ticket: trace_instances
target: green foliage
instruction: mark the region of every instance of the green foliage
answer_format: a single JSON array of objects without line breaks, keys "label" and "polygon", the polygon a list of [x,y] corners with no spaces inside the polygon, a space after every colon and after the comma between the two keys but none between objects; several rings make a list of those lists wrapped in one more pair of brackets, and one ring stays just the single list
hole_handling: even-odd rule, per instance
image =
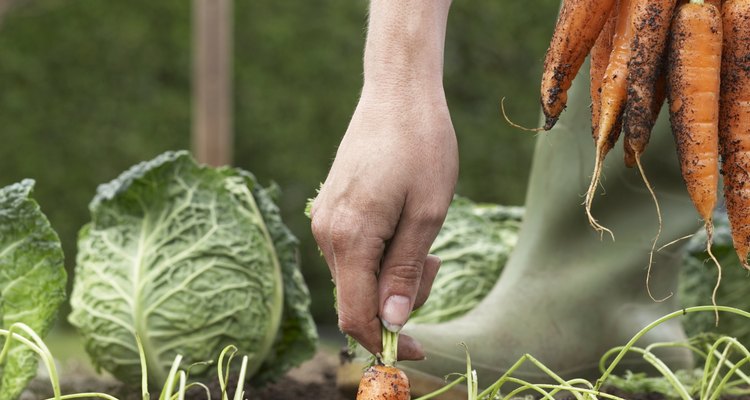
[{"label": "green foliage", "polygon": [[[35,183],[31,180],[24,181],[0,189],[0,328],[7,329],[17,323],[24,323],[43,336],[50,329],[59,307],[65,298],[66,275],[63,265],[63,254],[58,236],[52,228],[36,202],[30,197]],[[32,350],[20,343],[12,343],[4,363],[0,364],[0,400],[12,400],[18,397],[28,382],[36,375],[37,365],[36,356]],[[0,348],[5,342],[6,338],[0,340]]]},{"label": "green foliage", "polygon": [[[662,395],[667,399],[679,399],[680,395],[673,385],[662,376],[648,376],[644,373],[634,373],[628,371],[622,376],[610,376],[607,382],[607,386],[612,386],[617,388],[628,394],[649,394],[658,393]],[[675,371],[675,377],[687,387],[693,387],[700,382],[703,372],[700,368],[688,371],[684,370]]]},{"label": "green foliage", "polygon": [[[712,251],[722,267],[722,279],[716,295],[717,304],[735,307],[750,312],[750,299],[747,295],[748,273],[741,265],[734,249],[726,211],[714,213],[714,234]],[[679,297],[683,307],[689,307],[711,303],[711,295],[717,282],[718,272],[716,266],[710,259],[706,251],[706,237],[705,230],[699,230],[686,246],[687,253],[684,259],[679,281]],[[693,336],[708,332],[736,337],[740,342],[746,344],[750,343],[750,326],[745,319],[733,315],[721,316],[717,327],[715,316],[706,313],[688,314],[683,324],[688,335]]]},{"label": "green foliage", "polygon": [[412,314],[410,321],[416,323],[430,323],[446,321],[462,315],[476,306],[492,289],[517,241],[523,209],[518,207],[507,207],[491,204],[477,204],[466,198],[456,196],[451,204],[444,224],[429,252],[441,258],[442,263],[432,287],[430,296],[423,306]]},{"label": "green foliage", "polygon": [[[249,356],[248,375],[257,372],[265,360],[269,363],[258,378],[262,380],[276,377],[311,356],[315,346],[316,332],[308,311],[309,295],[298,271],[297,242],[281,221],[270,191],[259,186],[249,173],[229,168],[214,169],[197,165],[186,152],[168,152],[150,161],[136,165],[111,182],[100,186],[90,206],[92,221],[81,229],[70,320],[80,331],[94,363],[126,382],[137,383],[141,379],[140,359],[134,333],[141,339],[151,381],[164,382],[176,355],[182,354],[188,363],[210,360],[226,346],[235,345]],[[199,375],[206,370],[197,365],[192,371]]]},{"label": "green foliage", "polygon": [[[3,144],[0,148],[1,185],[32,176],[39,182],[38,197],[61,236],[67,254],[74,254],[77,229],[88,220],[85,206],[99,182],[108,181],[130,165],[170,149],[190,146],[190,1],[25,0],[4,18],[0,31],[0,124],[3,128]],[[248,1],[235,2],[234,71],[236,165],[255,172],[261,182],[276,180],[285,193],[280,205],[291,230],[301,239],[305,278],[315,286],[314,306],[321,321],[335,321],[330,308],[330,276],[318,254],[306,220],[301,213],[305,201],[323,181],[337,145],[348,123],[360,92],[367,0],[314,2]],[[532,126],[538,123],[538,86],[542,61],[558,7],[558,0],[532,0],[516,2],[453,2],[446,41],[445,88],[460,144],[461,176],[457,191],[477,200],[519,205],[523,200],[534,138],[509,127],[498,113],[498,102],[505,95],[508,112],[515,121]]]}]

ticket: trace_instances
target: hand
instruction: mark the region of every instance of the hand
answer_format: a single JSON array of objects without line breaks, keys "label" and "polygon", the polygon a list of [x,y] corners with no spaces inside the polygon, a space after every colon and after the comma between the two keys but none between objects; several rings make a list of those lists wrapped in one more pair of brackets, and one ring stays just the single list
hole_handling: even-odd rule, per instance
[{"label": "hand", "polygon": [[[340,328],[374,354],[381,350],[381,319],[388,329],[398,331],[406,321],[412,309],[420,306],[426,300],[439,265],[438,257],[428,256],[428,251],[442,224],[453,194],[458,168],[457,144],[442,87],[426,88],[420,85],[404,85],[395,93],[366,86],[327,178],[311,210],[313,233],[325,257],[336,285]],[[424,355],[419,344],[403,335],[399,345],[399,359],[423,359]]]}]

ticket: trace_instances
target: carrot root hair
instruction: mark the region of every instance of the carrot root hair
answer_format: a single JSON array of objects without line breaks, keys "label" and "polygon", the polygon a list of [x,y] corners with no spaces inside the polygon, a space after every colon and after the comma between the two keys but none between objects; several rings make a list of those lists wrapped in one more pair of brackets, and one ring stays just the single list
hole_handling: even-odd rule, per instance
[{"label": "carrot root hair", "polygon": [[614,242],[615,239],[613,232],[599,223],[592,215],[591,210],[594,196],[600,181],[601,169],[604,158],[604,153],[603,146],[597,143],[596,157],[593,175],[590,184],[586,194],[584,203],[589,223],[596,231],[600,233],[600,237],[603,237],[605,232],[609,234]]},{"label": "carrot root hair", "polygon": [[659,303],[667,300],[672,297],[674,293],[670,292],[666,297],[660,299],[656,299],[651,291],[650,284],[651,271],[653,266],[653,260],[658,240],[662,232],[663,226],[663,222],[659,204],[653,188],[645,174],[641,161],[641,153],[635,150],[634,155],[635,161],[641,176],[654,202],[658,220],[658,230],[653,240],[649,255],[649,259],[646,277],[646,286],[647,292],[652,301]]},{"label": "carrot root hair", "polygon": [[719,322],[719,315],[716,298],[721,283],[722,277],[722,268],[719,262],[712,252],[713,233],[714,233],[712,220],[708,220],[705,224],[705,228],[707,236],[706,250],[711,260],[713,261],[717,268],[718,274],[716,283],[712,292],[711,301],[712,299],[712,304],[715,308],[715,324],[718,328]]},{"label": "carrot root hair", "polygon": [[506,122],[513,127],[526,131],[531,132],[540,132],[545,131],[551,129],[551,128],[542,127],[536,128],[528,128],[520,125],[511,121],[506,112],[504,105],[505,97],[503,97],[500,102],[500,109],[503,116]]},{"label": "carrot root hair", "polygon": [[676,239],[668,243],[663,245],[656,250],[656,252],[660,252],[660,251],[677,243],[683,240],[689,239],[693,237],[694,235],[695,234],[690,234]]}]

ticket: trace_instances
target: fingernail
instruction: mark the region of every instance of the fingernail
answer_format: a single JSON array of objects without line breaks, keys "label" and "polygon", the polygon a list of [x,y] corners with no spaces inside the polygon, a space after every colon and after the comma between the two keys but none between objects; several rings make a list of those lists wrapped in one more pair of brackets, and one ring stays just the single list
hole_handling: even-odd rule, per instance
[{"label": "fingernail", "polygon": [[390,331],[395,333],[399,332],[407,320],[410,312],[410,301],[407,297],[399,295],[394,295],[386,299],[381,317],[381,320],[384,326]]}]

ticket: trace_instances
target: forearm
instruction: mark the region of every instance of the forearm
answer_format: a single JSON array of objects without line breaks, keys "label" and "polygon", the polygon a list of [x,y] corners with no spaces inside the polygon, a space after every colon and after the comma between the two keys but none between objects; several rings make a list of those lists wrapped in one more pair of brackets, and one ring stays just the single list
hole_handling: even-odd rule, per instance
[{"label": "forearm", "polygon": [[401,92],[406,91],[442,91],[443,61],[444,47],[447,18],[451,0],[371,0],[368,31],[364,59],[364,93],[369,90]]}]

